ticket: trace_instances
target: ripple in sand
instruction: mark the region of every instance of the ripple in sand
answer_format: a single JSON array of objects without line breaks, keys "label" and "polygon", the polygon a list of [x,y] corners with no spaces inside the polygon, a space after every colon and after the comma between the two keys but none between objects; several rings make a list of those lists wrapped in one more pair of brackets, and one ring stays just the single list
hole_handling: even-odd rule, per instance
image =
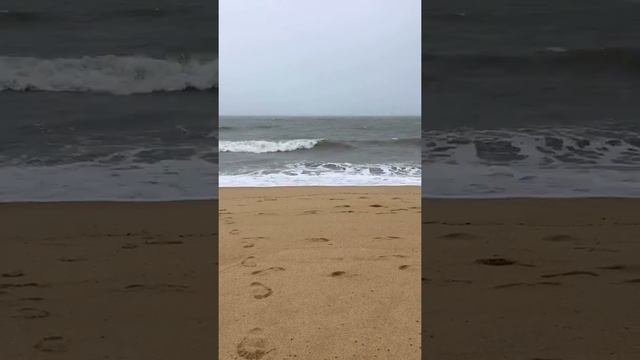
[{"label": "ripple in sand", "polygon": [[61,336],[49,336],[44,338],[34,345],[34,348],[42,352],[53,353],[59,353],[68,351],[69,343],[70,342]]}]

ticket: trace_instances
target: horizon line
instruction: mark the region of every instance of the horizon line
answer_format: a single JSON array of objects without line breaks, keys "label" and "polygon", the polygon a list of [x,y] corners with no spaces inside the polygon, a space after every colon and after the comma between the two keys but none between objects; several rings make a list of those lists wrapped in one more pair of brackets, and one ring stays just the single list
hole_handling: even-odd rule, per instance
[{"label": "horizon line", "polygon": [[394,116],[403,117],[419,117],[423,114],[218,114],[219,117],[227,116],[231,116],[262,117],[366,117],[390,117]]}]

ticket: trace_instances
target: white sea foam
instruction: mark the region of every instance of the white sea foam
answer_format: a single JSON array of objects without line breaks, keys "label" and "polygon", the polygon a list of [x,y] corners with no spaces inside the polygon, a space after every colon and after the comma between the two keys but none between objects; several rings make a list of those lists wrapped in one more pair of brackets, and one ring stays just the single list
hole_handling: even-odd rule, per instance
[{"label": "white sea foam", "polygon": [[243,172],[231,174],[221,174],[219,179],[221,187],[260,187],[283,186],[391,186],[412,185],[419,186],[421,181],[421,167],[411,164],[367,164],[333,163],[318,164],[312,163],[291,163],[282,168]]},{"label": "white sea foam", "polygon": [[295,186],[410,186],[420,186],[421,181],[420,177],[399,177],[379,175],[349,174],[331,173],[327,173],[315,175],[301,174],[293,176],[288,174],[280,173],[259,176],[243,175],[219,175],[219,187],[272,187]]},{"label": "white sea foam", "polygon": [[269,141],[263,140],[229,141],[220,141],[219,146],[220,152],[232,152],[255,153],[263,153],[284,152],[308,149],[312,149],[324,139],[294,139],[292,140]]},{"label": "white sea foam", "polygon": [[108,55],[93,57],[46,59],[27,57],[14,57],[0,56],[0,91],[40,91],[63,92],[103,92],[121,95],[141,94],[145,93],[179,91],[188,89],[207,90],[216,87],[218,75],[217,60],[195,60],[181,61],[166,59],[158,59],[139,56],[123,56]]}]

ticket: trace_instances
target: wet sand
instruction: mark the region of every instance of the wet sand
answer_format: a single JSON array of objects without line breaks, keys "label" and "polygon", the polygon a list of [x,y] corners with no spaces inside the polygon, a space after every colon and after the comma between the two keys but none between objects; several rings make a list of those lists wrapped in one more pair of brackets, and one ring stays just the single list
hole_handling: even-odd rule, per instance
[{"label": "wet sand", "polygon": [[297,188],[222,188],[220,195],[220,359],[420,359],[420,191],[418,187],[301,187]]},{"label": "wet sand", "polygon": [[216,203],[212,201],[189,202],[123,203],[56,203],[0,204],[0,340],[0,359],[214,359],[216,355],[215,333],[217,328],[216,247]]},{"label": "wet sand", "polygon": [[627,199],[517,200],[426,200],[423,204],[423,259],[424,267],[423,280],[424,358],[444,360],[535,359],[640,359],[640,235],[640,200]]}]

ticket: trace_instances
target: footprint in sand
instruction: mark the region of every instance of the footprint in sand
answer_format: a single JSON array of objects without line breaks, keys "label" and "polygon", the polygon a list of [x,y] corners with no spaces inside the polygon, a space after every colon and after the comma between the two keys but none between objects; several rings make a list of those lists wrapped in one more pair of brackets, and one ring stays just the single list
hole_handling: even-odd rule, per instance
[{"label": "footprint in sand", "polygon": [[229,234],[232,235],[236,235],[240,233],[241,232],[237,229],[234,229],[230,231]]},{"label": "footprint in sand", "polygon": [[443,282],[449,284],[455,283],[456,284],[471,284],[474,282],[470,280],[458,279],[444,279]]},{"label": "footprint in sand", "polygon": [[393,240],[402,239],[402,237],[394,236],[376,236],[378,237],[374,237],[374,239],[381,240]]},{"label": "footprint in sand", "polygon": [[5,272],[7,273],[2,273],[2,277],[9,278],[13,278],[25,276],[23,272],[19,270],[14,270],[16,271]]},{"label": "footprint in sand", "polygon": [[256,267],[257,265],[257,263],[255,261],[255,257],[253,256],[248,256],[248,257],[244,259],[241,261],[241,265],[247,267]]},{"label": "footprint in sand", "polygon": [[124,287],[125,291],[148,291],[169,292],[185,292],[189,290],[189,286],[172,284],[165,284],[162,283],[158,284],[131,284]]},{"label": "footprint in sand", "polygon": [[444,239],[461,240],[465,240],[476,239],[477,237],[478,236],[472,234],[460,232],[453,232],[455,233],[450,233],[440,236],[439,237],[439,238]]},{"label": "footprint in sand", "polygon": [[558,242],[569,242],[578,241],[579,239],[570,235],[562,234],[558,234],[550,236],[544,238],[545,241]]},{"label": "footprint in sand", "polygon": [[315,237],[313,238],[307,238],[306,240],[310,242],[317,242],[315,243],[324,242],[329,242],[330,240],[326,238],[322,237]]},{"label": "footprint in sand", "polygon": [[495,266],[506,266],[516,264],[516,261],[510,259],[502,258],[482,258],[484,259],[479,259],[475,260],[476,263],[484,265]]},{"label": "footprint in sand", "polygon": [[520,287],[531,287],[539,285],[552,286],[559,286],[563,284],[560,282],[542,281],[544,282],[530,283],[519,282],[515,283],[508,283],[495,286],[494,285],[494,289],[504,289]]},{"label": "footprint in sand", "polygon": [[354,274],[350,274],[344,271],[334,271],[328,276],[336,278],[348,277],[352,277],[356,275]]},{"label": "footprint in sand", "polygon": [[34,345],[34,348],[42,352],[53,353],[59,353],[68,351],[69,345],[69,341],[64,338],[65,337],[59,336],[50,336],[42,339]]},{"label": "footprint in sand", "polygon": [[632,272],[640,272],[640,265],[629,265],[618,264],[614,265],[596,267],[599,269],[610,270],[620,270]]},{"label": "footprint in sand", "polygon": [[251,272],[252,275],[262,275],[274,272],[278,272],[283,271],[286,269],[282,267],[270,267],[268,268]]},{"label": "footprint in sand", "polygon": [[263,335],[263,330],[259,328],[254,328],[237,344],[236,349],[237,353],[241,358],[249,360],[259,360],[272,351],[276,349],[274,348],[269,349],[269,343]]},{"label": "footprint in sand", "polygon": [[308,210],[303,212],[303,215],[313,214],[317,214],[321,211],[319,210]]},{"label": "footprint in sand", "polygon": [[28,307],[24,307],[19,309],[17,314],[13,316],[14,318],[31,319],[36,319],[45,318],[50,316],[50,313],[48,311],[40,309]]},{"label": "footprint in sand", "polygon": [[76,262],[88,260],[86,258],[82,257],[61,257],[57,259],[62,262]]},{"label": "footprint in sand", "polygon": [[272,289],[259,282],[253,282],[250,284],[252,296],[256,299],[263,299],[268,297],[272,295],[273,291]]},{"label": "footprint in sand", "polygon": [[138,245],[133,244],[129,243],[127,243],[121,246],[122,249],[134,249],[138,247]]},{"label": "footprint in sand", "polygon": [[349,208],[352,206],[348,205],[338,205],[333,207],[337,208]]},{"label": "footprint in sand", "polygon": [[254,244],[249,243],[244,245],[243,244],[243,248],[251,248],[255,246]]},{"label": "footprint in sand", "polygon": [[178,245],[183,244],[183,241],[177,240],[149,240],[145,241],[145,244],[150,245]]},{"label": "footprint in sand", "polygon": [[29,283],[6,283],[0,284],[0,289],[15,288],[35,287],[37,288],[45,286],[37,283],[31,282]]},{"label": "footprint in sand", "polygon": [[594,277],[598,277],[600,275],[598,274],[593,272],[585,271],[570,271],[568,272],[551,274],[541,275],[541,277],[546,278],[550,278],[568,276],[585,275]]},{"label": "footprint in sand", "polygon": [[373,204],[368,206],[371,207],[377,208],[384,207],[381,205],[377,204]]},{"label": "footprint in sand", "polygon": [[397,268],[401,270],[406,270],[410,268],[410,265],[402,265]]},{"label": "footprint in sand", "polygon": [[23,297],[18,300],[23,301],[42,301],[45,299],[41,297]]}]

